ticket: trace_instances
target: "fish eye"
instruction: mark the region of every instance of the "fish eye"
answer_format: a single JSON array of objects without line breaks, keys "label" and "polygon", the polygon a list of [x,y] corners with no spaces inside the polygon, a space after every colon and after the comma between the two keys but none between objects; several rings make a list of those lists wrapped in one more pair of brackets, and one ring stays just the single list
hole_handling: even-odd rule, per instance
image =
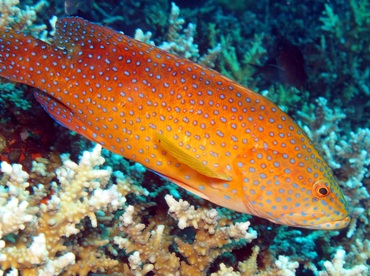
[{"label": "fish eye", "polygon": [[319,191],[320,194],[322,195],[326,195],[328,192],[328,190],[324,188],[320,188]]},{"label": "fish eye", "polygon": [[317,181],[313,186],[312,189],[312,193],[315,197],[319,198],[323,198],[327,197],[330,193],[330,188],[329,190],[328,184],[326,181],[322,180],[321,181]]}]

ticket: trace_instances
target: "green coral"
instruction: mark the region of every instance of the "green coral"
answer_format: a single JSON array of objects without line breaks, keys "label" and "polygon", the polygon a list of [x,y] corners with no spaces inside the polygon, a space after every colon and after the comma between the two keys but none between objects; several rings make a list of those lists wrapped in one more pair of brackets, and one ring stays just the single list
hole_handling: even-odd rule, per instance
[{"label": "green coral", "polygon": [[9,104],[18,108],[22,110],[27,110],[31,108],[31,103],[27,100],[25,99],[23,90],[18,87],[13,83],[0,83],[0,100],[4,106],[4,104]]},{"label": "green coral", "polygon": [[322,24],[321,29],[323,33],[321,37],[320,50],[323,58],[320,63],[323,68],[320,70],[323,72],[315,82],[325,81],[326,85],[325,97],[330,98],[334,95],[333,91],[341,91],[341,94],[345,100],[345,105],[349,101],[370,96],[370,89],[368,83],[370,72],[368,65],[370,61],[368,53],[370,49],[370,3],[366,0],[356,1],[350,0],[346,7],[346,11],[341,11],[339,7],[329,4],[325,4],[325,8],[320,18]]},{"label": "green coral", "polygon": [[[261,57],[266,53],[266,49],[263,47],[263,43],[265,35],[264,33],[255,34],[252,40],[245,41],[241,41],[240,29],[237,28],[229,34],[225,36],[221,35],[221,47],[222,51],[219,60],[219,68],[221,73],[226,76],[235,80],[236,81],[253,89],[255,86],[252,76],[256,70],[250,64],[258,64]],[[237,43],[248,43],[246,48],[248,49],[241,58],[238,57],[236,49],[233,45],[239,44]]]},{"label": "green coral", "polygon": [[261,91],[261,94],[269,99],[280,107],[283,111],[288,113],[289,111],[296,110],[300,108],[302,104],[302,99],[308,99],[309,95],[309,91],[302,91],[292,86],[287,86],[280,84],[275,84],[277,85],[272,85],[266,90]]}]

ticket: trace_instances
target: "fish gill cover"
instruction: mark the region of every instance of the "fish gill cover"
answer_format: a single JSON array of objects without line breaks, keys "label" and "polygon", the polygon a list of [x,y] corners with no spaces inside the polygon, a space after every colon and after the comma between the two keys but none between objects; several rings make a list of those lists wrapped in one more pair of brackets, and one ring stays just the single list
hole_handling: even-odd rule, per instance
[{"label": "fish gill cover", "polygon": [[[94,1],[89,9],[77,9],[77,15],[124,32],[148,43],[157,45],[163,49],[215,69],[266,96],[299,121],[333,171],[347,199],[352,220],[349,228],[341,231],[314,231],[278,226],[256,217],[251,217],[215,206],[162,179],[138,164],[103,151],[106,166],[97,147],[91,153],[85,152],[78,163],[73,162],[82,151],[93,148],[91,144],[56,124],[45,115],[30,95],[38,92],[29,87],[10,84],[3,80],[0,143],[3,177],[1,183],[1,227],[0,264],[5,273],[18,271],[23,273],[68,274],[84,275],[90,272],[132,274],[169,274],[194,275],[231,273],[253,275],[263,274],[304,275],[366,274],[369,251],[368,226],[368,169],[370,161],[367,153],[370,148],[367,110],[369,69],[365,54],[366,46],[369,7],[366,1],[344,3],[331,6],[320,2],[295,6],[277,2],[272,5],[242,1],[242,8],[231,7],[221,1],[210,1],[205,5],[177,2],[182,11],[174,4],[162,0],[154,3],[122,1],[115,3]],[[56,19],[52,16],[63,17],[65,10],[64,1],[47,1],[34,2],[2,1],[1,25],[29,33],[51,43]],[[279,37],[283,37],[298,47],[304,56],[307,79],[304,89],[297,90],[286,82],[271,83],[250,64],[263,66],[268,60]],[[302,14],[307,14],[305,21],[300,20]],[[344,32],[344,28],[352,29],[351,33]],[[71,156],[59,154],[68,151]],[[23,169],[14,163],[22,163]]]}]

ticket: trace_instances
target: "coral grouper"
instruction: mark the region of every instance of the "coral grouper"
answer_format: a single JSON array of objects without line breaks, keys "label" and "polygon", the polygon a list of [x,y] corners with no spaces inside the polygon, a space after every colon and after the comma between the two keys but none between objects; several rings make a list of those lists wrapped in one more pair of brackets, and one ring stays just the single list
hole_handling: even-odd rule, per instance
[{"label": "coral grouper", "polygon": [[52,117],[63,125],[114,152],[142,164],[184,188],[214,203],[237,211],[255,215],[269,220],[275,223],[314,229],[339,229],[348,225],[349,218],[344,197],[330,169],[301,128],[286,114],[270,101],[214,71],[135,40],[115,31],[78,18],[64,18],[58,22],[54,45],[50,45],[25,34],[2,28],[0,32],[0,75],[12,81],[23,83],[40,89],[35,94],[36,99]]}]

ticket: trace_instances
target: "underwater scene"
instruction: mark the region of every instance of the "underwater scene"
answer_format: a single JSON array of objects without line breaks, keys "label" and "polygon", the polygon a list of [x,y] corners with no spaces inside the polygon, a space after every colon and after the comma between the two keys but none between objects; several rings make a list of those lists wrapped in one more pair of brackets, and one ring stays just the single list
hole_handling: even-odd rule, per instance
[{"label": "underwater scene", "polygon": [[370,2],[366,0],[309,1],[193,0],[120,0],[0,0],[0,275],[257,275],[292,275],[325,276],[369,275],[370,237],[369,229],[370,209]]}]

